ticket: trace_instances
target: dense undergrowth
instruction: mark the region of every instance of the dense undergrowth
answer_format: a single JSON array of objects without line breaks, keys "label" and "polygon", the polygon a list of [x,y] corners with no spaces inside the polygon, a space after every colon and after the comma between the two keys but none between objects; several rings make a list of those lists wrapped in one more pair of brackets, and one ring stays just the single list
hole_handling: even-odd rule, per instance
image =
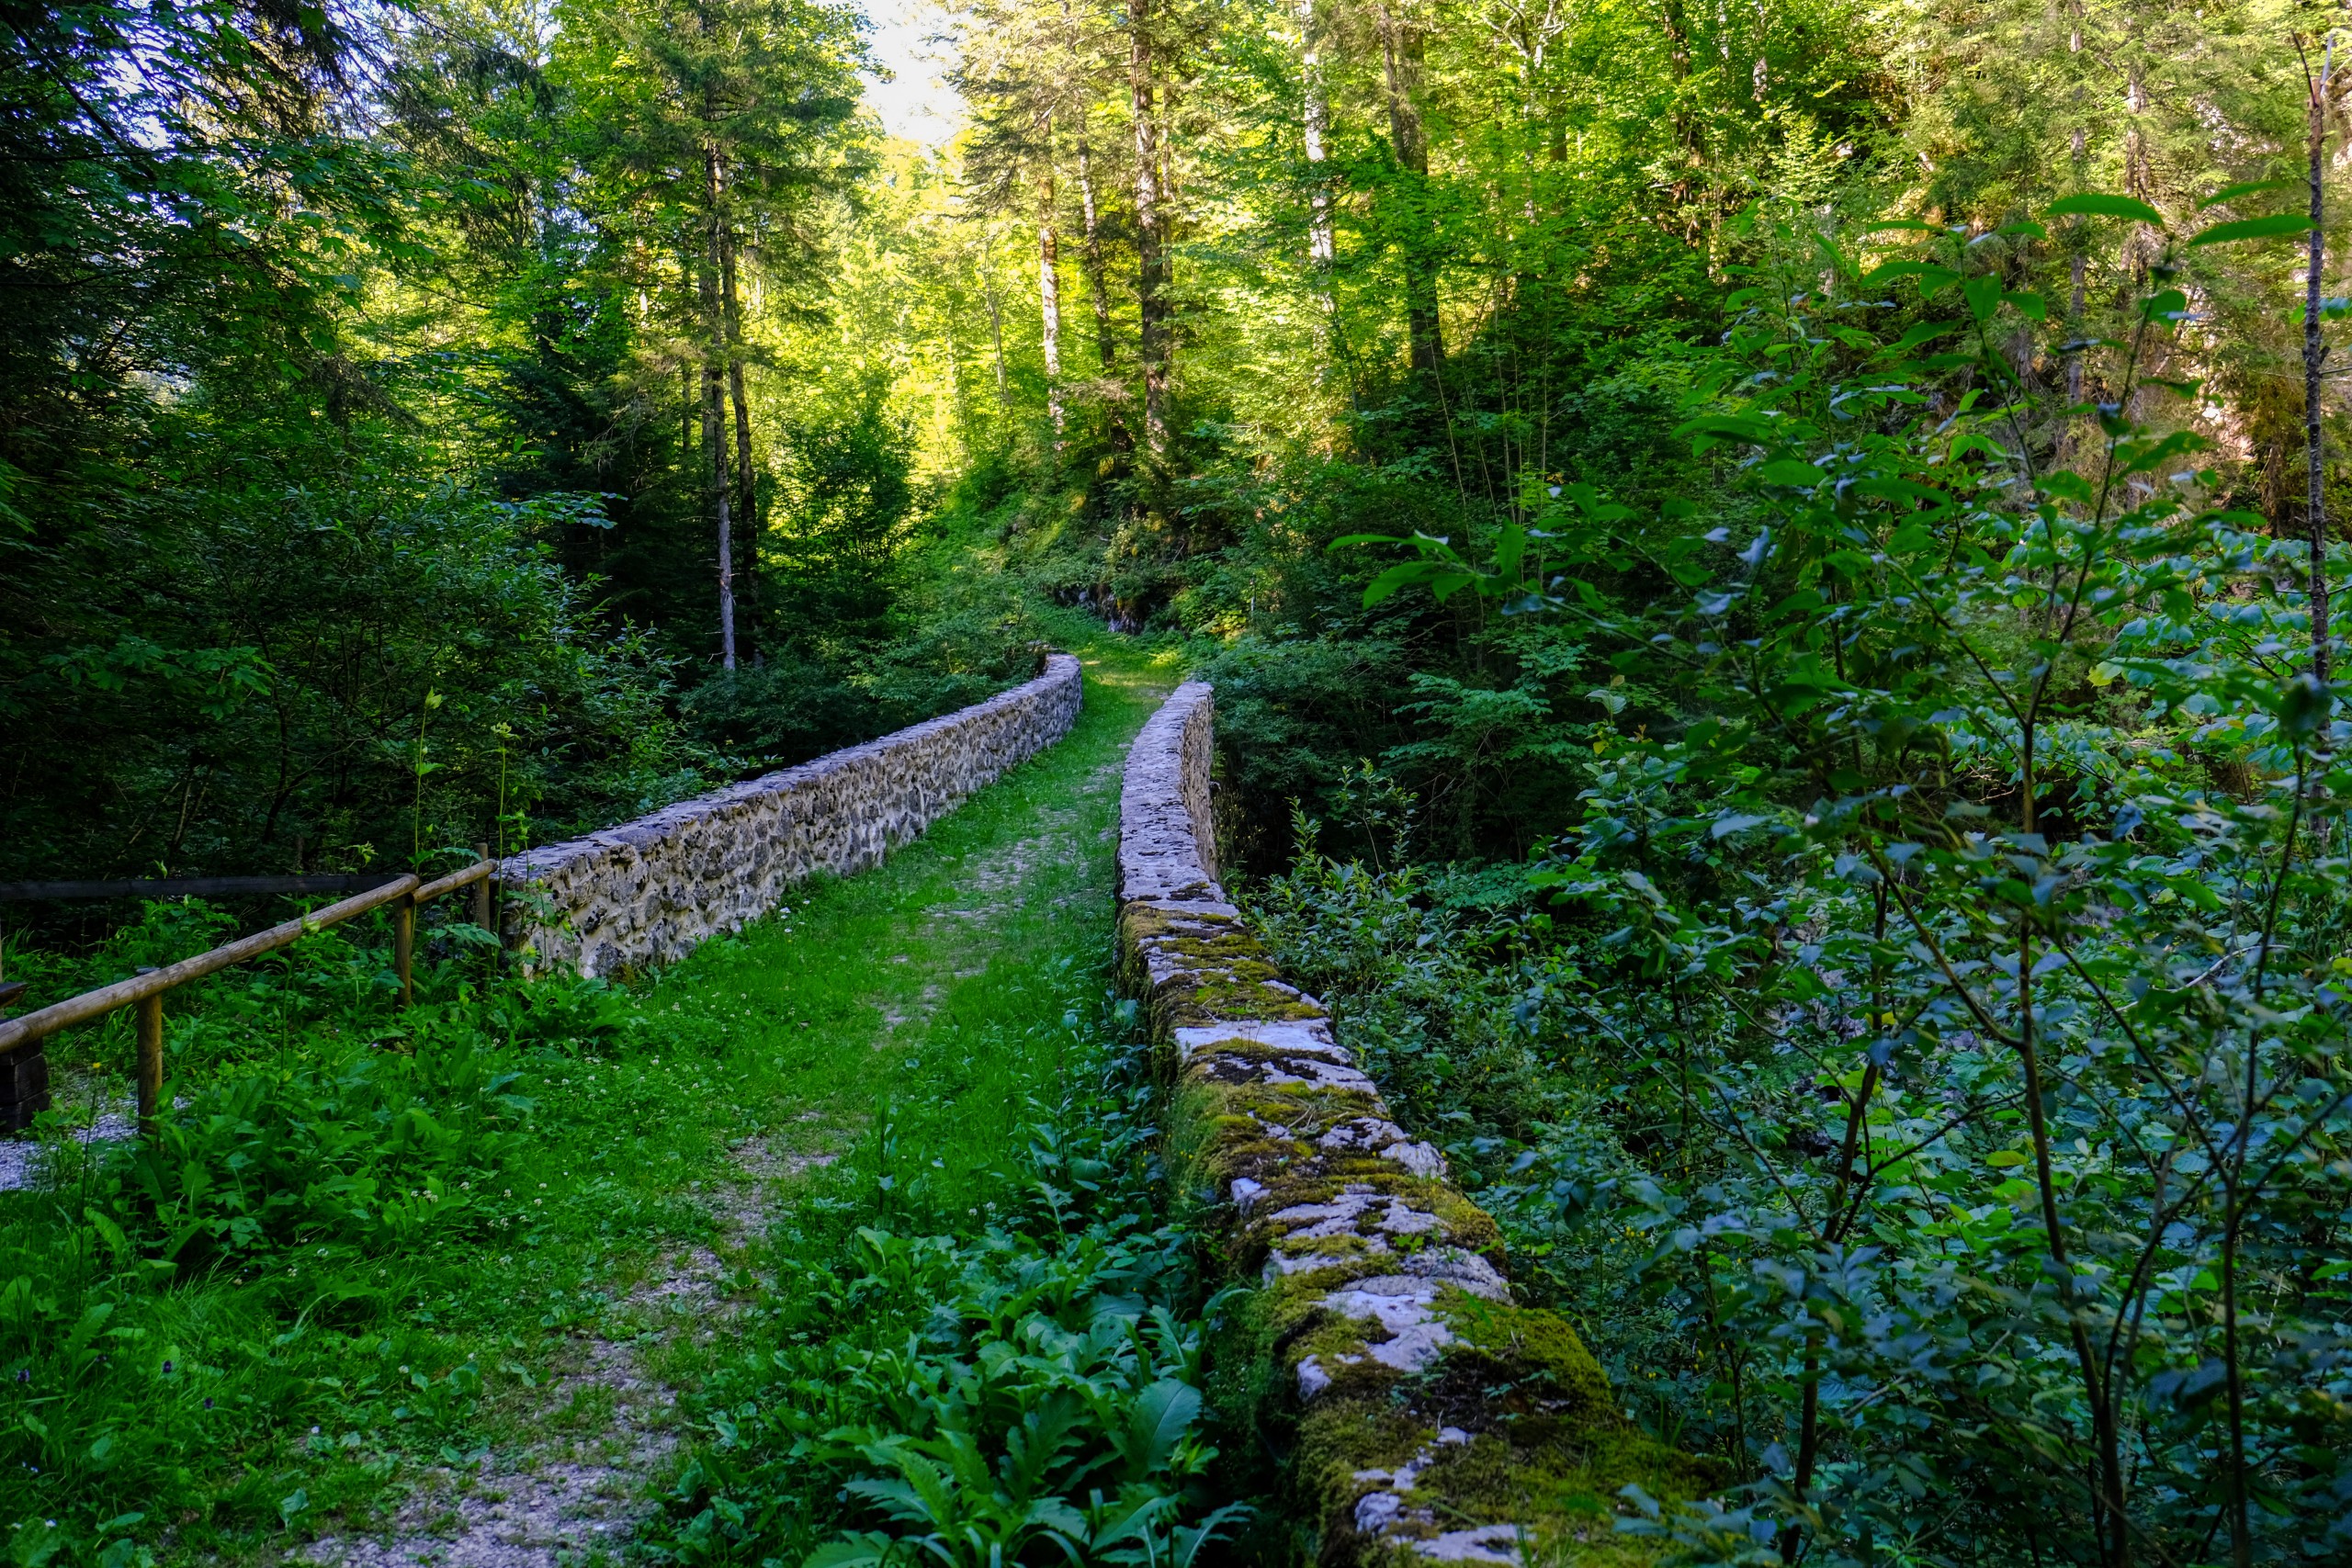
[{"label": "dense undergrowth", "polygon": [[[38,1181],[0,1197],[0,1501],[19,1562],[127,1561],[250,1545],[349,1507],[362,1514],[397,1472],[464,1460],[501,1431],[500,1397],[544,1374],[553,1335],[602,1309],[595,1255],[677,1227],[652,1171],[682,1156],[658,1113],[662,1076],[647,1067],[677,1034],[599,982],[486,980],[479,944],[459,942],[421,972],[418,1005],[401,1010],[384,951],[345,925],[174,996],[167,1087],[175,1102],[153,1144],[79,1143],[68,1130],[122,1114],[129,1043],[120,1021],[52,1041],[60,1107],[45,1118]],[[200,950],[220,937],[220,917],[192,903],[150,906],[146,920],[77,964],[11,947],[10,970],[56,984]],[[491,1257],[519,1288],[492,1296],[470,1276]]]},{"label": "dense undergrowth", "polygon": [[[1491,786],[1518,761],[1551,775],[1551,806],[1489,786],[1482,807],[1531,836],[1517,863],[1465,855],[1457,800],[1426,788],[1450,728],[1432,714],[1374,761],[1324,739],[1314,749],[1329,827],[1293,808],[1291,863],[1249,886],[1253,914],[1290,974],[1335,999],[1344,1035],[1414,1127],[1441,1140],[1506,1229],[1518,1281],[1568,1311],[1654,1431],[1732,1462],[1739,1489],[1656,1525],[1699,1562],[1918,1562],[2335,1561],[2352,1539],[2347,1025],[2346,723],[2325,682],[2309,573],[2342,570],[2341,545],[2286,538],[2238,510],[2197,434],[2133,422],[2141,367],[2173,352],[2184,299],[2165,265],[2118,324],[2112,404],[2061,407],[2003,358],[2042,311],[1936,238],[1890,262],[1785,228],[1765,235],[1715,369],[1687,398],[1681,428],[1706,487],[1655,502],[1571,482],[1531,491],[1527,525],[1401,536],[1361,596],[1368,612],[1399,591],[1524,672],[1448,699]],[[1238,650],[1240,777],[1278,775],[1283,709],[1337,717],[1319,692],[1284,693],[1275,649]],[[1579,694],[1529,682],[1528,653],[1549,648],[1582,665]],[[1956,393],[1945,378],[1963,369],[2008,400]],[[2147,213],[2104,197],[2076,210]]]},{"label": "dense undergrowth", "polygon": [[[682,1475],[659,1549],[684,1563],[806,1562],[841,1568],[920,1559],[961,1565],[1054,1562],[1186,1564],[1243,1509],[1214,1506],[1203,1478],[1215,1451],[1201,1434],[1202,1306],[1186,1233],[1166,1217],[1153,1094],[1134,1035],[1133,1004],[1082,1003],[1056,1021],[1049,1011],[1085,977],[1066,964],[1032,980],[1035,1018],[961,1034],[951,1046],[962,1062],[910,1059],[903,1088],[852,1160],[769,1235],[765,1263],[775,1272],[738,1349],[706,1383],[695,1403],[711,1433]],[[924,1153],[952,1139],[976,1053],[995,1061],[1048,1058],[1040,1097],[1025,1103],[1020,1142],[953,1173]]]}]

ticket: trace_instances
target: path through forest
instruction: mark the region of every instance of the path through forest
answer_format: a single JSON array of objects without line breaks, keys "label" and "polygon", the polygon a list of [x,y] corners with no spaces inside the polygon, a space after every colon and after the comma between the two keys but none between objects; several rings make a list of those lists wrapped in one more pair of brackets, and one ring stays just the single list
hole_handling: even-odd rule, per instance
[{"label": "path through forest", "polygon": [[975,1043],[1057,1018],[1069,974],[1108,957],[1120,771],[1129,741],[1176,678],[1128,647],[1084,648],[1086,705],[1071,735],[972,800],[873,873],[801,889],[787,910],[704,948],[641,989],[639,1007],[676,1014],[717,1060],[678,1061],[663,1114],[707,1120],[716,1134],[678,1160],[672,1218],[654,1240],[598,1262],[593,1309],[566,1325],[548,1362],[556,1375],[504,1388],[492,1441],[396,1487],[368,1528],[320,1536],[297,1554],[304,1562],[363,1568],[426,1563],[450,1568],[571,1568],[615,1557],[666,1479],[681,1438],[677,1402],[714,1363],[729,1319],[759,1300],[769,1221],[823,1192],[842,1157],[862,1148],[945,1179],[1001,1159],[1049,1071],[1048,1056],[976,1051]]}]

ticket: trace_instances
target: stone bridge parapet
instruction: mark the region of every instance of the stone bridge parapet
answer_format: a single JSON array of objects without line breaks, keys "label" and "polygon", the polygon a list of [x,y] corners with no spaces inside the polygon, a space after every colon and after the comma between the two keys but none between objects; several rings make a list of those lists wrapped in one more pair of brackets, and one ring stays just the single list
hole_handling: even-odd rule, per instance
[{"label": "stone bridge parapet", "polygon": [[865,743],[672,806],[620,826],[509,858],[501,864],[506,940],[536,972],[569,969],[588,976],[675,961],[715,932],[736,930],[775,908],[793,886],[820,872],[842,877],[876,864],[968,796],[1068,733],[1082,705],[1080,662],[1066,653],[1052,653],[1039,677],[986,701]]},{"label": "stone bridge parapet", "polygon": [[1124,983],[1144,1004],[1175,1085],[1167,1133],[1171,1179],[1204,1209],[1214,1252],[1227,1279],[1254,1285],[1222,1343],[1211,1396],[1229,1420],[1287,1438],[1292,1500],[1320,1531],[1322,1562],[1622,1562],[1647,1558],[1649,1542],[1615,1532],[1628,1483],[1666,1502],[1692,1496],[1718,1482],[1713,1467],[1643,1435],[1628,1419],[1601,1369],[1561,1316],[1515,1303],[1497,1224],[1452,1181],[1443,1155],[1395,1122],[1378,1089],[1340,1043],[1326,1006],[1284,980],[1219,882],[1212,830],[1213,691],[1198,682],[1179,688],[1133,745],[1125,775],[1119,864],[1119,945]]}]

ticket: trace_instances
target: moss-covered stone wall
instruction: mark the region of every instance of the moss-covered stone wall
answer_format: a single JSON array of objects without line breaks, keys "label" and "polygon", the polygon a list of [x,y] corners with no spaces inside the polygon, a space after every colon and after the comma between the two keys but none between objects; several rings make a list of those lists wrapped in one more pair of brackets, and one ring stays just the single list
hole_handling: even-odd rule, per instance
[{"label": "moss-covered stone wall", "polygon": [[1255,1287],[1238,1314],[1255,1366],[1221,1381],[1266,1406],[1250,1414],[1290,1447],[1292,1488],[1330,1564],[1406,1561],[1602,1564],[1647,1561],[1646,1542],[1615,1531],[1628,1482],[1661,1497],[1690,1496],[1716,1483],[1711,1465],[1644,1437],[1621,1411],[1606,1377],[1566,1321],[1514,1302],[1495,1223],[1450,1182],[1441,1153],[1396,1126],[1374,1086],[1340,1044],[1323,1005],[1283,980],[1218,885],[1208,831],[1214,695],[1205,683],[1182,686],[1143,730],[1129,756],[1123,792],[1119,930],[1124,979],[1146,1008],[1176,1083],[1169,1134],[1172,1178],[1201,1201],[1221,1270]]}]

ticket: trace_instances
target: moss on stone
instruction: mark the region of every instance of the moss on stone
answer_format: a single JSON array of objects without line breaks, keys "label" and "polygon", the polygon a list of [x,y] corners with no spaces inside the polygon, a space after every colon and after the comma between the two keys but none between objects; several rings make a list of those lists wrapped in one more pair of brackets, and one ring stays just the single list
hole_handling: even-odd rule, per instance
[{"label": "moss on stone", "polygon": [[[1605,1375],[1569,1325],[1555,1314],[1479,1297],[1441,1281],[1434,1309],[1453,1340],[1420,1372],[1404,1375],[1368,1354],[1391,1334],[1376,1318],[1351,1318],[1328,1304],[1332,1293],[1363,1278],[1417,1270],[1415,1253],[1454,1247],[1502,1265],[1501,1235],[1494,1219],[1448,1181],[1417,1175],[1369,1148],[1322,1149],[1319,1137],[1342,1121],[1388,1115],[1377,1093],[1316,1083],[1316,1068],[1346,1059],[1243,1037],[1251,1024],[1328,1021],[1329,1010],[1295,991],[1236,915],[1174,908],[1165,899],[1125,906],[1118,921],[1122,976],[1146,1001],[1173,1085],[1165,1151],[1180,1203],[1199,1203],[1209,1269],[1245,1280],[1275,1257],[1297,1268],[1235,1298],[1210,1340],[1211,1418],[1245,1430],[1253,1450],[1286,1453],[1287,1493],[1322,1535],[1324,1564],[1427,1568],[1409,1538],[1486,1524],[1514,1524],[1526,1531],[1531,1560],[1611,1568],[1655,1561],[1653,1543],[1614,1532],[1628,1483],[1670,1503],[1707,1494],[1728,1481],[1719,1465],[1681,1453],[1642,1434],[1621,1415]],[[1404,1516],[1385,1537],[1358,1533],[1353,1509],[1374,1478],[1416,1464]],[[1371,1200],[1340,1234],[1306,1239],[1278,1213],[1332,1204],[1351,1190]],[[1174,1032],[1195,1028],[1233,1032],[1175,1064]],[[1423,1232],[1381,1229],[1393,1201],[1435,1221]],[[1310,1404],[1299,1404],[1296,1371],[1310,1357],[1328,1382]],[[1245,1178],[1260,1188],[1246,1215],[1228,1201],[1232,1182]],[[1207,882],[1185,893],[1222,898]]]},{"label": "moss on stone", "polygon": [[1555,1313],[1483,1298],[1451,1287],[1439,1294],[1438,1314],[1457,1342],[1442,1357],[1443,1377],[1474,1381],[1490,1400],[1505,1389],[1510,1405],[1540,1408],[1553,1418],[1611,1427],[1622,1421],[1606,1375],[1566,1321]]},{"label": "moss on stone", "polygon": [[1317,1136],[1333,1124],[1381,1110],[1379,1100],[1361,1089],[1323,1086],[1305,1081],[1278,1083],[1252,1080],[1236,1083],[1214,1077],[1213,1067],[1227,1055],[1221,1050],[1212,1053],[1195,1052],[1187,1065],[1186,1077],[1205,1092],[1216,1094],[1233,1112],[1295,1130],[1301,1137]]},{"label": "moss on stone", "polygon": [[1303,1490],[1318,1505],[1318,1514],[1349,1505],[1365,1489],[1352,1478],[1357,1471],[1374,1469],[1395,1471],[1435,1441],[1436,1428],[1413,1417],[1385,1398],[1357,1400],[1331,1394],[1309,1407],[1298,1423],[1295,1470]]},{"label": "moss on stone", "polygon": [[1620,1421],[1612,1426],[1573,1431],[1559,1424],[1534,1433],[1513,1425],[1478,1436],[1472,1443],[1442,1446],[1416,1483],[1419,1497],[1442,1503],[1442,1515],[1511,1519],[1526,1528],[1538,1558],[1590,1568],[1653,1562],[1659,1552],[1657,1543],[1615,1533],[1614,1520],[1630,1510],[1618,1494],[1629,1483],[1668,1504],[1690,1499],[1719,1488],[1727,1478],[1720,1465],[1679,1452]]},{"label": "moss on stone", "polygon": [[[1385,1250],[1378,1240],[1359,1235],[1345,1234],[1307,1238],[1274,1235],[1268,1239],[1267,1253],[1295,1265],[1310,1258],[1320,1260],[1312,1268],[1283,1275],[1285,1280],[1321,1275],[1327,1269],[1342,1267],[1364,1260],[1383,1259],[1393,1269],[1395,1253]],[[1324,1282],[1316,1288],[1327,1291],[1334,1287]]]},{"label": "moss on stone", "polygon": [[1178,933],[1181,926],[1213,925],[1229,927],[1238,931],[1243,929],[1236,917],[1217,912],[1187,910],[1178,915],[1152,903],[1136,902],[1125,905],[1119,917],[1119,933],[1126,942],[1139,945],[1146,941]]},{"label": "moss on stone", "polygon": [[1253,963],[1189,975],[1160,987],[1170,1027],[1203,1027],[1247,1021],[1303,1021],[1329,1017],[1322,1007],[1272,989],[1261,982],[1278,977],[1272,964]]},{"label": "moss on stone", "polygon": [[1500,1228],[1489,1214],[1447,1182],[1425,1178],[1422,1184],[1429,1194],[1427,1205],[1442,1221],[1452,1243],[1479,1255],[1501,1268],[1506,1257]]},{"label": "moss on stone", "polygon": [[1172,953],[1200,968],[1251,964],[1263,970],[1265,978],[1279,977],[1279,973],[1257,941],[1242,931],[1237,931],[1214,936],[1163,934],[1148,939],[1149,950],[1156,954]]}]

